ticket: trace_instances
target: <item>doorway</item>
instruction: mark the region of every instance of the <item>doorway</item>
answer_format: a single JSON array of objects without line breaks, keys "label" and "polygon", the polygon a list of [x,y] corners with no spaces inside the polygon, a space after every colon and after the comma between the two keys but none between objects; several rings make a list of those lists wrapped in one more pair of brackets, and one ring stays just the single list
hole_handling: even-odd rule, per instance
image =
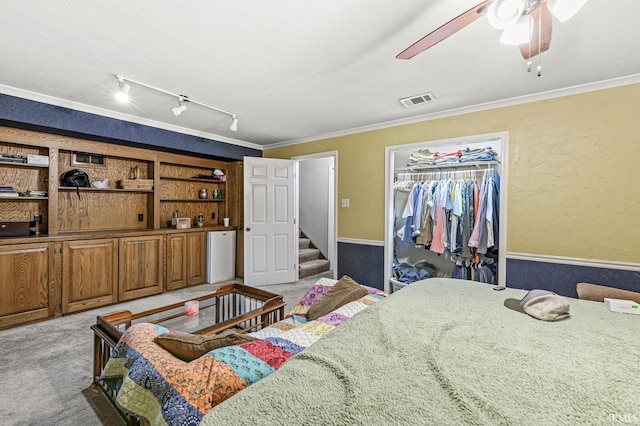
[{"label": "doorway", "polygon": [[337,151],[333,151],[301,156],[291,158],[298,163],[297,194],[299,225],[300,230],[311,240],[329,262],[329,268],[332,272],[335,279],[337,275],[337,220],[336,213],[337,175]]}]

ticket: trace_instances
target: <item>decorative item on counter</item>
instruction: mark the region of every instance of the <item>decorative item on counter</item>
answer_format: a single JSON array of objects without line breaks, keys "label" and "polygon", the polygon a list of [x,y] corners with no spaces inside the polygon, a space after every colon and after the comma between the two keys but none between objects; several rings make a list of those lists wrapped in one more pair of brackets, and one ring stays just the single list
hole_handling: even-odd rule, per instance
[{"label": "decorative item on counter", "polygon": [[171,220],[171,226],[172,228],[176,228],[177,227],[178,211],[179,210],[175,210],[174,213],[174,214]]},{"label": "decorative item on counter", "polygon": [[191,227],[191,218],[177,218],[176,221],[177,221],[176,225],[176,229],[190,229]]},{"label": "decorative item on counter", "polygon": [[198,227],[203,227],[204,225],[204,217],[202,213],[199,213],[197,219],[197,223]]},{"label": "decorative item on counter", "polygon": [[207,199],[208,197],[208,192],[206,188],[201,188],[199,191],[199,198],[202,199]]},{"label": "decorative item on counter", "polygon": [[39,226],[42,222],[42,216],[39,214],[35,214],[33,220],[33,221],[35,224],[35,234],[38,235],[39,235],[40,231],[39,230]]},{"label": "decorative item on counter", "polygon": [[230,224],[230,218],[224,218],[223,220],[225,228],[226,226],[227,228]]},{"label": "decorative item on counter", "polygon": [[199,301],[195,300],[191,301],[189,301],[185,302],[185,315],[190,316],[194,316],[198,315],[199,311]]}]

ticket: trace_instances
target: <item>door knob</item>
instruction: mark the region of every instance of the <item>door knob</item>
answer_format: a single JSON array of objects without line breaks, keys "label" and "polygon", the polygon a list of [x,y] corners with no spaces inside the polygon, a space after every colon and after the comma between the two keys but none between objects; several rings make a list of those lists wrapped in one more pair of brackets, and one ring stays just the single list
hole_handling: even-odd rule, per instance
[{"label": "door knob", "polygon": [[246,231],[248,232],[252,229],[250,227],[246,227]]}]

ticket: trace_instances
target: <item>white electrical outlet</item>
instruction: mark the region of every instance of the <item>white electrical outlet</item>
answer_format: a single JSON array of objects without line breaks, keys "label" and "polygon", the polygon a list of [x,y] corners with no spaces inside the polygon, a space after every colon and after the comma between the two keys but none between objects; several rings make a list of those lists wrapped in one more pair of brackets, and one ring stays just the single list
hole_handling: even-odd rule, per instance
[{"label": "white electrical outlet", "polygon": [[342,199],[341,203],[342,207],[349,207],[349,201],[351,200],[347,199]]}]

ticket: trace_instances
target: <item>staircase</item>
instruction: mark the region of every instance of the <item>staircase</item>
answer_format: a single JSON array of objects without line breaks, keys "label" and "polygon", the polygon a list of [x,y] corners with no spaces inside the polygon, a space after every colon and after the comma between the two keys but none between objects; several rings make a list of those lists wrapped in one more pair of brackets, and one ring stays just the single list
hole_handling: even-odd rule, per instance
[{"label": "staircase", "polygon": [[330,263],[313,244],[310,239],[308,239],[301,231],[299,239],[299,279],[325,272],[329,270]]}]

